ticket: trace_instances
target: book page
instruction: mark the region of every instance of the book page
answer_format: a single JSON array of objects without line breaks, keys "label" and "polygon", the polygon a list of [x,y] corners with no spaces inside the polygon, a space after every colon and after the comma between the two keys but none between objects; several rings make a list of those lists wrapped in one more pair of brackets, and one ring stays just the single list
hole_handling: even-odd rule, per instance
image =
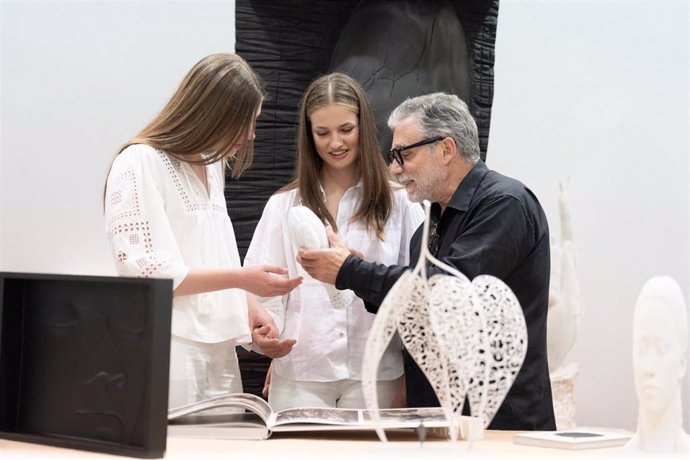
[{"label": "book page", "polygon": [[[370,411],[363,409],[316,408],[291,408],[274,413],[269,420],[268,424],[269,428],[284,427],[291,425],[301,425],[312,424],[344,427],[373,428],[374,422]],[[421,424],[430,427],[448,427],[442,408],[438,407],[432,408],[407,408],[383,409],[378,411],[381,423],[384,428],[416,428]]]},{"label": "book page", "polygon": [[246,393],[232,393],[234,394],[223,395],[211,398],[188,405],[170,409],[168,412],[168,421],[173,420],[180,417],[194,415],[202,416],[204,411],[208,411],[226,407],[229,408],[240,408],[245,409],[258,415],[264,423],[268,425],[268,421],[271,415],[271,410],[267,402],[255,395]]},{"label": "book page", "polygon": [[322,408],[292,408],[280,411],[272,415],[268,422],[269,428],[281,425],[290,424],[312,424],[335,425],[343,426],[348,425],[357,425],[360,421],[360,410],[354,409]]},{"label": "book page", "polygon": [[[380,409],[378,412],[379,419],[383,427],[396,427],[400,428],[409,427],[417,427],[421,423],[428,427],[442,427],[448,425],[442,407],[427,407],[425,408],[406,408]],[[369,425],[373,425],[372,411],[366,410],[362,410],[362,423]]]},{"label": "book page", "polygon": [[168,437],[195,438],[253,440],[267,439],[271,433],[263,420],[256,414],[252,412],[247,412],[242,414],[216,415],[206,416],[202,415],[198,416],[192,414],[171,420],[168,425]]}]

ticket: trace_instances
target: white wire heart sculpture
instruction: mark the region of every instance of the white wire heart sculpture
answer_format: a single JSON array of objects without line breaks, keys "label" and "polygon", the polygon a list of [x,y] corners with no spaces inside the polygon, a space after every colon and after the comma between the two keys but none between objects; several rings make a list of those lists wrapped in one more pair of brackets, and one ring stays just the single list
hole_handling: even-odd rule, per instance
[{"label": "white wire heart sculpture", "polygon": [[[405,272],[393,286],[381,304],[370,331],[362,364],[362,384],[367,409],[371,410],[377,434],[382,441],[387,440],[377,414],[379,408],[376,381],[379,362],[396,330],[410,355],[415,360],[434,390],[448,422],[450,438],[456,441],[461,433],[461,417],[466,397],[469,402],[472,414],[485,428],[491,422],[512,384],[523,362],[527,347],[527,330],[523,314],[517,298],[503,281],[488,275],[477,276],[471,283],[462,273],[432,256],[427,249],[430,213],[430,203],[425,201],[426,218],[424,223],[419,261],[413,270]],[[441,268],[445,273],[426,278],[427,262]]]}]

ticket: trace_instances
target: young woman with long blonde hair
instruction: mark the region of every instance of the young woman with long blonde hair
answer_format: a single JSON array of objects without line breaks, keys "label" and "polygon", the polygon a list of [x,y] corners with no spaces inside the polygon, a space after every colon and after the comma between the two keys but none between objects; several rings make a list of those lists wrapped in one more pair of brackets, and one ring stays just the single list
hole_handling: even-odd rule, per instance
[{"label": "young woman with long blonde hair", "polygon": [[[306,275],[295,259],[298,251],[288,232],[288,212],[295,206],[305,205],[334,230],[347,246],[367,260],[388,264],[407,263],[408,245],[411,236],[423,219],[422,208],[408,200],[405,190],[392,183],[378,143],[374,117],[364,91],[356,81],[340,72],[319,77],[307,88],[300,104],[297,149],[296,179],[270,198],[256,228],[244,264],[274,264],[288,267],[289,276],[304,276],[305,282],[286,296],[260,299],[265,308],[273,315],[283,338],[296,339],[297,343],[289,355],[272,361],[268,401],[275,410],[300,406],[361,408],[365,406],[361,389],[361,363],[367,338],[374,316],[366,311],[363,301],[356,297],[343,308],[334,308],[323,284]],[[382,359],[379,369],[379,400],[382,408],[390,405],[401,387],[403,368],[400,343],[394,341]]]},{"label": "young woman with long blonde hair", "polygon": [[241,267],[233,227],[228,215],[224,193],[225,166],[230,166],[236,178],[251,164],[255,123],[263,101],[261,80],[243,59],[233,54],[213,54],[194,65],[163,109],[138,135],[123,146],[111,165],[104,197],[107,236],[119,276],[172,278],[173,282],[173,299],[169,407],[176,407],[226,393],[243,391],[234,346],[252,341],[268,355],[281,356],[290,351],[294,341],[277,339],[275,324],[258,303],[254,295],[273,296],[287,293],[302,281],[299,277],[285,278],[286,269],[275,265]]}]

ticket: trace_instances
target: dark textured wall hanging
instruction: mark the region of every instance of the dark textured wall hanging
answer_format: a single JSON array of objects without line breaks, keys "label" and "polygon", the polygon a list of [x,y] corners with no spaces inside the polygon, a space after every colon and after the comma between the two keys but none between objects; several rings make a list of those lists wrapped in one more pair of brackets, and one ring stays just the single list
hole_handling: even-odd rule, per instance
[{"label": "dark textured wall hanging", "polygon": [[[407,97],[438,91],[455,93],[466,101],[478,124],[482,159],[486,159],[493,94],[493,74],[496,28],[499,0],[312,0],[284,0],[277,2],[261,0],[236,0],[236,52],[247,60],[265,81],[267,95],[257,125],[254,166],[239,180],[228,179],[225,192],[229,213],[234,225],[240,254],[243,258],[258,220],[269,196],[292,178],[294,161],[298,103],[305,88],[315,77],[333,71],[347,73],[361,83],[369,96],[376,115],[383,153],[390,149],[391,135],[385,123],[389,112]],[[268,360],[238,349],[245,391],[260,394]]]}]

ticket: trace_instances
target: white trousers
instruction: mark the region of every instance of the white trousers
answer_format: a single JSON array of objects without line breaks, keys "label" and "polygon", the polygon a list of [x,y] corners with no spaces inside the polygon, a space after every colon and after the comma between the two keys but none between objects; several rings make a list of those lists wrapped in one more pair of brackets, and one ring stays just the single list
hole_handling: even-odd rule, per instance
[{"label": "white trousers", "polygon": [[[285,378],[273,372],[271,378],[268,400],[271,407],[274,411],[295,407],[353,408],[360,409],[366,407],[362,391],[361,381],[347,379],[328,382],[306,381],[297,381]],[[400,389],[403,381],[402,377],[394,380],[377,382],[380,408],[388,408]]]},{"label": "white trousers", "polygon": [[235,342],[231,340],[217,343],[203,343],[172,336],[170,362],[169,403],[169,408],[179,407],[212,397],[230,393],[242,392],[242,382],[235,347]]}]

